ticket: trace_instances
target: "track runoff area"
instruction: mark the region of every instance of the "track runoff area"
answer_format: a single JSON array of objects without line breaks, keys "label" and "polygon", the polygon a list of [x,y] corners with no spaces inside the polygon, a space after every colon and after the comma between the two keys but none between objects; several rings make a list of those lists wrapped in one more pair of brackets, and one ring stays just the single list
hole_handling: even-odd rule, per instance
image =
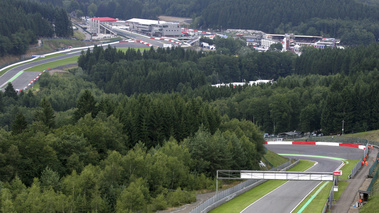
[{"label": "track runoff area", "polygon": [[[342,171],[338,169],[340,169],[344,164],[344,163],[338,168],[332,172],[298,172],[280,171],[240,170],[218,170],[216,175],[217,180],[225,179],[240,179],[249,180],[253,179],[260,180],[282,180],[305,181],[333,181],[333,185],[334,191],[338,191],[338,177],[342,175]],[[306,141],[266,141],[265,144],[268,145],[315,145],[322,146],[345,147],[355,148],[363,150],[365,155],[368,149],[367,145],[333,142],[328,142]],[[339,158],[334,158],[337,160],[344,160]],[[296,154],[287,154],[290,155],[296,156]],[[327,158],[333,158],[332,156]],[[332,203],[329,204],[331,207]]]}]

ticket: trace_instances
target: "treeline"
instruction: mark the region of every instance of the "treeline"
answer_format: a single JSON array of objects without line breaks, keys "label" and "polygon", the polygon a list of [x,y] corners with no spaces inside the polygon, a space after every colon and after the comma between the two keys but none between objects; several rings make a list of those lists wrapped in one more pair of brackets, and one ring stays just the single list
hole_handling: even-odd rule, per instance
[{"label": "treeline", "polygon": [[315,35],[320,35],[326,37],[339,38],[342,45],[348,45],[352,46],[363,45],[367,45],[375,42],[379,37],[379,25],[376,21],[371,21],[368,19],[353,20],[337,19],[331,19],[313,18],[308,21],[301,23],[298,25],[294,25],[291,23],[283,23],[278,26],[275,30],[276,33],[281,33],[292,32],[296,34]]},{"label": "treeline", "polygon": [[[378,60],[378,44],[373,44],[366,47],[362,46],[344,49],[327,49],[305,48],[303,54],[299,57],[295,56],[290,53],[284,53],[273,51],[262,53],[252,51],[244,55],[237,57],[233,55],[211,54],[197,54],[196,60],[191,61],[196,69],[201,71],[208,83],[251,80],[261,77],[265,79],[278,79],[278,84],[261,86],[259,90],[252,88],[214,88],[204,85],[190,86],[191,78],[186,82],[178,83],[170,77],[170,82],[176,82],[170,90],[192,97],[199,96],[206,100],[210,101],[219,109],[222,114],[228,114],[230,118],[248,119],[260,126],[266,132],[273,132],[277,133],[292,130],[301,130],[307,132],[321,129],[326,134],[339,132],[340,125],[336,125],[338,120],[349,122],[345,129],[346,132],[355,132],[376,129],[378,125],[370,120],[377,117],[372,107],[367,113],[362,113],[363,107],[352,102],[340,102],[346,107],[350,106],[349,110],[344,108],[342,114],[334,114],[330,117],[327,106],[332,100],[326,98],[333,93],[330,88],[339,81],[348,81],[337,91],[346,93],[347,89],[356,88],[347,94],[338,94],[346,100],[354,101],[361,97],[365,97],[371,101],[376,100],[375,78],[366,79],[361,82],[353,80],[365,75],[361,72],[374,72],[379,69]],[[143,57],[147,59],[160,51],[165,64],[171,56],[166,56],[166,51],[176,52],[181,50],[177,49],[171,50],[153,50],[145,51]],[[150,75],[156,70],[157,65],[145,61],[143,69]],[[81,60],[93,57],[92,61],[96,61],[96,52],[109,51],[101,49],[81,56]],[[301,101],[305,93],[318,98],[306,104]],[[364,95],[360,93],[362,84],[369,84],[367,91]],[[112,65],[107,66],[100,71],[105,76]],[[115,92],[129,94],[128,90],[109,90],[109,92]],[[99,76],[86,71],[86,62],[81,67],[91,76]],[[160,84],[154,81],[144,83],[143,85]],[[295,73],[301,76],[283,78]],[[360,125],[349,126],[358,123],[366,123],[367,125]],[[187,62],[184,56],[179,61]],[[162,63],[159,58],[155,63]],[[130,69],[139,70],[138,66]],[[189,50],[184,53],[191,55]],[[101,62],[99,66],[107,63]],[[320,91],[323,95],[319,98]],[[121,75],[117,74],[117,80]],[[333,108],[338,104],[332,104]],[[176,58],[179,54],[174,54]],[[249,90],[252,94],[248,95]]]},{"label": "treeline", "polygon": [[322,50],[314,48],[305,48],[303,54],[296,59],[295,66],[295,73],[302,75],[313,74],[327,75],[332,74],[342,73],[346,75],[353,74],[362,71],[370,71],[375,69],[379,69],[379,63],[378,59],[379,55],[379,44],[373,44],[368,46],[361,46],[352,48],[348,48],[343,50],[339,49],[331,49],[329,48]]},{"label": "treeline", "polygon": [[[271,52],[259,53],[250,49],[249,53],[240,56],[210,53],[203,53],[190,50],[185,50],[179,47],[151,49],[143,52],[142,55],[138,50],[128,49],[125,53],[114,48],[109,47],[104,50],[103,47],[95,47],[93,52],[88,51],[79,57],[78,64],[91,79],[95,83],[106,92],[115,93],[123,93],[129,95],[136,93],[140,93],[181,91],[185,88],[191,90],[209,83],[226,83],[235,81],[252,80],[260,78],[270,79],[290,75],[293,70],[293,61],[296,56],[290,53]],[[229,48],[225,45],[225,52],[231,52]]]},{"label": "treeline", "polygon": [[297,34],[316,35],[321,35],[325,37],[331,37],[340,38],[342,43],[348,45],[358,45],[362,44],[366,45],[375,42],[379,37],[379,26],[377,22],[379,19],[379,10],[377,5],[365,5],[364,3],[351,0],[314,1],[310,0],[287,0],[278,2],[273,0],[268,1],[226,0],[193,0],[189,1],[167,0],[161,1],[145,0],[143,4],[136,0],[118,0],[112,1],[94,0],[73,0],[69,1],[55,0],[42,0],[45,2],[54,2],[54,5],[61,5],[69,12],[75,11],[78,16],[88,15],[89,16],[109,16],[122,19],[126,19],[138,17],[155,19],[161,15],[167,15],[193,18],[193,27],[205,29],[210,28],[222,30],[222,29],[235,28],[250,29],[261,30],[268,33],[287,33],[292,32]]},{"label": "treeline", "polygon": [[204,73],[197,68],[196,61],[203,55],[195,51],[186,51],[181,48],[164,49],[160,48],[156,51],[152,48],[148,51],[144,51],[142,55],[139,50],[132,49],[128,49],[125,53],[114,48],[109,47],[104,50],[103,47],[95,47],[93,52],[87,51],[86,54],[82,53],[78,60],[78,64],[91,78],[98,86],[106,92],[117,93],[123,93],[129,95],[136,93],[151,92],[167,92],[174,91],[186,84],[193,88],[206,84]]},{"label": "treeline", "polygon": [[327,134],[341,134],[342,128],[342,121],[344,121],[344,133],[350,133],[379,129],[379,116],[377,104],[379,96],[379,72],[376,68],[371,71],[361,71],[350,75],[338,74],[326,76],[316,75],[312,75],[302,76],[294,75],[278,79],[277,83],[266,85],[249,87],[225,88],[204,87],[191,91],[187,91],[183,94],[190,96],[200,96],[207,100],[223,114],[227,114],[230,118],[243,118],[251,121],[261,128],[262,131],[270,133],[278,133],[296,130],[306,132],[318,131]]},{"label": "treeline", "polygon": [[[330,36],[339,38],[346,44],[354,44],[358,41],[365,42],[360,44],[377,41],[371,39],[373,35],[377,40],[379,37],[378,25],[376,23],[379,18],[378,13],[379,8],[376,6],[368,6],[353,0],[335,0],[326,2],[322,1],[302,0],[268,1],[251,1],[241,0],[237,1],[229,0],[210,0],[208,6],[202,11],[202,15],[198,20],[199,25],[205,25],[220,29],[235,28],[254,29],[261,30],[268,33],[282,33],[295,32],[303,34]],[[350,34],[354,34],[356,40],[349,38]],[[370,40],[364,41],[365,36],[369,36]]]},{"label": "treeline", "polygon": [[30,44],[35,44],[38,37],[51,37],[54,35],[61,37],[67,37],[72,36],[73,32],[70,20],[68,18],[66,11],[61,8],[56,8],[51,5],[43,4],[35,2],[18,0],[4,0],[0,2],[0,13],[2,14],[0,18],[0,56],[11,54],[17,55],[25,53]]},{"label": "treeline", "polygon": [[100,0],[71,0],[67,1],[59,0],[38,0],[41,2],[52,3],[64,7],[69,12],[76,12],[76,14],[80,16],[84,15],[91,16],[109,16],[124,19],[136,18],[139,17],[156,19],[159,15],[171,15],[183,17],[191,17],[197,14],[199,15],[204,7],[208,5],[208,1],[194,0],[189,1],[181,0],[165,0],[161,1],[149,0],[144,0],[143,2],[136,0],[106,0],[108,1]]},{"label": "treeline", "polygon": [[[201,189],[214,188],[214,179],[216,169],[259,169],[258,163],[263,152],[263,141],[262,134],[251,121],[222,118],[217,110],[199,98],[181,97],[177,94],[144,94],[132,96],[106,94],[96,88],[93,83],[83,82],[84,74],[78,69],[62,77],[45,74],[41,77],[41,91],[35,95],[31,91],[17,95],[10,83],[6,88],[4,93],[0,91],[0,150],[0,179],[1,209],[6,212],[49,212],[87,212],[91,211],[106,212],[145,212],[156,211],[194,201],[195,195],[192,191]],[[74,108],[70,107],[71,99],[75,100]],[[64,87],[70,87],[69,93],[64,91]]]}]

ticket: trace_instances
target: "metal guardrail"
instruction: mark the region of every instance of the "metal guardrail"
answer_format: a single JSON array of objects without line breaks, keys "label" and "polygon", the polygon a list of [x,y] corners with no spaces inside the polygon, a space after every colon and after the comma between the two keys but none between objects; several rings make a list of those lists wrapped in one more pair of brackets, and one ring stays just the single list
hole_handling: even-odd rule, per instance
[{"label": "metal guardrail", "polygon": [[332,186],[330,193],[322,211],[322,213],[324,213],[328,211],[330,211],[331,208],[333,204],[334,196],[334,186]]},{"label": "metal guardrail", "polygon": [[[235,197],[255,187],[265,182],[265,180],[247,180],[233,187],[220,192],[215,195],[198,206],[189,213],[202,213],[207,212],[234,198]],[[270,171],[286,170],[293,167],[295,165],[300,161],[298,159],[295,163],[291,164],[291,160],[279,166],[272,169]]]},{"label": "metal guardrail", "polygon": [[[309,141],[322,141],[333,142],[348,143],[363,144],[367,144],[369,141],[366,139],[349,137],[339,136],[310,136],[312,137],[308,137],[304,138],[305,137],[297,138],[289,138],[284,140],[292,140],[296,141],[299,140],[303,141],[307,139]],[[379,143],[376,144],[379,145]]]},{"label": "metal guardrail", "polygon": [[[349,179],[354,178],[354,177],[359,170],[362,166],[362,165],[361,161],[359,161],[352,170],[351,174],[349,175]],[[363,160],[368,153],[369,149],[368,148],[368,143],[366,143],[366,145],[363,156],[361,160],[363,161]]]},{"label": "metal guardrail", "polygon": [[352,170],[351,174],[349,175],[349,179],[355,178],[354,177],[361,167],[362,166],[361,161],[359,161]]}]

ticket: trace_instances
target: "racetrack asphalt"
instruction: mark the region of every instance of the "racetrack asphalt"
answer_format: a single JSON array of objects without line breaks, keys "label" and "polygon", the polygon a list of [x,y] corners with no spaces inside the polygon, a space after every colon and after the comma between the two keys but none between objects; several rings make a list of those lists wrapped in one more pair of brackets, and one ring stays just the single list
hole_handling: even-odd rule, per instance
[{"label": "racetrack asphalt", "polygon": [[[265,196],[264,198],[255,202],[243,211],[243,213],[258,213],[263,212],[267,213],[290,212],[297,207],[304,197],[306,197],[321,181],[289,181],[284,184]],[[267,148],[273,152],[287,154],[298,154],[326,156],[348,159],[357,159],[363,157],[363,151],[355,148],[341,147],[318,146],[300,145],[266,145]],[[294,158],[300,158],[317,162],[319,163],[307,171],[311,172],[333,172],[341,165],[342,161],[326,158],[322,158],[302,156],[294,156]]]},{"label": "racetrack asphalt", "polygon": [[[323,156],[329,156],[342,158],[347,159],[360,159],[363,155],[363,151],[359,149],[346,147],[313,146],[301,145],[295,145],[291,146],[285,145],[264,145],[269,149],[277,153],[298,154],[318,155]],[[159,211],[161,213],[166,213],[170,212],[177,213],[188,213],[197,206],[214,195],[214,191],[210,193],[200,194],[197,195],[197,201],[191,204],[187,204],[183,206],[167,210]],[[323,158],[319,158],[303,157],[293,156],[296,158],[306,159],[320,162],[310,171],[318,170],[321,167],[323,171],[328,170],[332,171],[338,167],[341,162],[336,160],[328,160],[324,162]],[[317,181],[290,181],[285,184],[281,190],[286,191],[285,187],[290,191],[294,188],[299,188],[298,184],[303,185],[310,184],[310,188],[318,183]],[[281,196],[281,198],[291,202],[292,199],[301,200],[297,195],[289,194],[285,196],[281,195],[277,195],[275,190],[275,193],[272,193],[273,197],[277,196]],[[265,197],[262,201],[264,200],[273,206],[276,206],[276,203],[270,199],[265,199],[271,197]],[[285,210],[291,211],[293,206],[292,204],[291,208],[281,209],[277,208],[276,212],[286,212]],[[349,194],[350,193],[345,191],[342,195],[340,201],[345,193]],[[346,204],[350,208],[351,201]],[[353,194],[356,194],[357,190],[355,192],[353,188]],[[265,210],[261,212],[270,212]],[[267,206],[267,204],[263,204],[261,205]],[[254,212],[258,212],[260,211],[252,211]],[[337,212],[343,212],[342,210]],[[350,179],[353,181],[354,179]]]},{"label": "racetrack asphalt", "polygon": [[[74,49],[70,50],[63,55],[51,58],[36,61],[32,61],[24,64],[19,65],[9,70],[0,77],[0,85],[4,85],[3,90],[5,87],[7,82],[15,76],[21,71],[26,70],[32,67],[40,65],[46,63],[63,59],[79,55],[81,54],[81,50]],[[19,76],[11,82],[15,90],[20,90],[24,88],[34,79],[42,72],[35,72],[25,71]],[[149,46],[139,43],[129,42],[127,43],[117,43],[110,45],[117,48],[145,48]],[[82,50],[86,51],[89,47],[84,47]],[[105,44],[102,46],[106,47],[109,45]]]}]

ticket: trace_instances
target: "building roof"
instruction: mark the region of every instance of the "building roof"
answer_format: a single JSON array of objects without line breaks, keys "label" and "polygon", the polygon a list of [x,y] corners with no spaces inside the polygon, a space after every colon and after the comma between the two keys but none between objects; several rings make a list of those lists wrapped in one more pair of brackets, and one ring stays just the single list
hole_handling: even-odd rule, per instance
[{"label": "building roof", "polygon": [[93,17],[95,18],[91,18],[97,20],[101,22],[115,22],[118,20],[113,18],[107,17]]},{"label": "building roof", "polygon": [[[128,20],[125,22],[131,23],[135,23],[147,25],[155,25],[169,23],[173,23],[175,22],[169,22],[157,20],[142,19],[138,18],[133,18]],[[180,23],[175,23],[177,24],[178,24]]]}]

